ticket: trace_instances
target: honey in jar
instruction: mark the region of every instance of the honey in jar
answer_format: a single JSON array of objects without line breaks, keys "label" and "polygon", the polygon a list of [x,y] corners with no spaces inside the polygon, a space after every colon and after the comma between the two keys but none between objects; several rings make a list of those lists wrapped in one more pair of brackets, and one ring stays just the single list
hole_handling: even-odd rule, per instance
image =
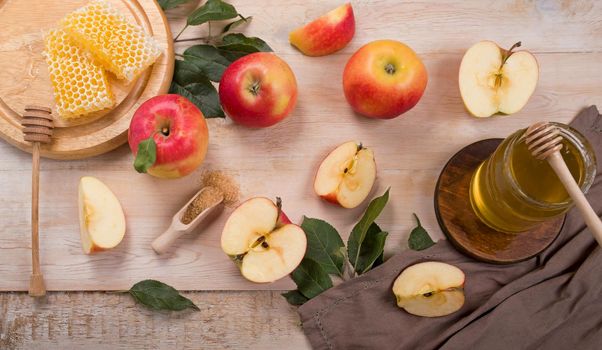
[{"label": "honey in jar", "polygon": [[[528,230],[542,222],[563,214],[570,209],[573,203],[561,182],[547,161],[534,158],[526,146],[523,136],[527,129],[521,129],[511,135],[502,142],[491,156],[479,166],[473,175],[470,187],[470,200],[474,211],[481,221],[497,231],[509,233],[517,233]],[[558,128],[563,138],[561,153],[572,175],[585,194],[593,182],[596,171],[596,159],[589,143],[578,131],[566,125],[558,123],[551,123]]]}]

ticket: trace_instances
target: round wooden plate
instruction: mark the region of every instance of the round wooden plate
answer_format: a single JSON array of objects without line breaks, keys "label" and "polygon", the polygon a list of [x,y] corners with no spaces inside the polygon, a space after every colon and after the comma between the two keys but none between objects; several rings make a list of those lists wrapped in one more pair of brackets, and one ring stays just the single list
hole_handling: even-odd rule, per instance
[{"label": "round wooden plate", "polygon": [[538,254],[548,247],[557,237],[564,223],[565,215],[543,223],[531,230],[517,234],[508,234],[497,231],[484,224],[474,213],[469,198],[469,188],[472,176],[477,167],[492,154],[503,139],[486,139],[467,146],[454,155],[445,166],[440,175],[435,192],[435,208],[437,219],[444,233],[453,245],[460,251],[478,260],[499,264],[507,264],[526,260]]},{"label": "round wooden plate", "polygon": [[[42,3],[19,0],[0,0],[0,22],[2,26],[0,33],[0,73],[0,137],[24,151],[31,151],[30,143],[24,141],[19,120],[26,104],[33,104],[54,108],[53,94],[46,64],[42,55],[44,47],[43,39],[45,32],[57,26],[58,21],[68,13],[87,4],[90,0],[46,0]],[[54,114],[55,129],[52,143],[42,146],[42,156],[59,159],[75,159],[88,157],[104,153],[119,146],[127,141],[127,132],[131,118],[138,105],[154,96],[168,92],[173,72],[174,60],[172,37],[168,24],[163,12],[154,0],[108,0],[114,5],[133,23],[137,23],[155,38],[163,50],[163,55],[135,81],[128,85],[110,76],[112,90],[116,96],[117,104],[113,109],[92,114],[84,119],[73,122],[62,120]]]}]

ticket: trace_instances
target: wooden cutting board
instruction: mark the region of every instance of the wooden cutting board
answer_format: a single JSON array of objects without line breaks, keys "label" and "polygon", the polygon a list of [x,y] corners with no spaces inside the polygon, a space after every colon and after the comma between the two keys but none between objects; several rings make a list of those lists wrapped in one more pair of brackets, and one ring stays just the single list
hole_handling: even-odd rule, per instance
[{"label": "wooden cutting board", "polygon": [[[46,0],[42,2],[31,0],[0,0],[0,68],[0,137],[21,149],[29,151],[31,144],[24,142],[19,121],[25,105],[34,104],[54,108],[54,102],[52,89],[46,64],[42,54],[44,47],[43,37],[47,31],[57,26],[58,21],[68,13],[86,4],[88,0]],[[109,0],[131,21],[138,24],[155,38],[163,50],[163,54],[153,66],[148,69],[135,81],[127,85],[110,75],[110,82],[118,104],[112,109],[94,113],[84,119],[75,121],[64,121],[55,115],[55,129],[52,143],[42,147],[42,156],[59,159],[72,159],[89,157],[110,151],[127,141],[127,130],[132,116],[138,105],[151,97],[168,91],[173,71],[173,48],[170,30],[163,12],[154,0]]]},{"label": "wooden cutting board", "polygon": [[[305,215],[329,221],[345,239],[368,203],[352,210],[341,209],[317,198],[312,189],[313,177],[322,159],[338,144],[355,138],[374,149],[377,163],[377,182],[371,196],[379,195],[391,186],[390,200],[377,223],[389,232],[385,249],[387,257],[407,249],[407,238],[415,223],[411,215],[414,211],[435,240],[443,237],[436,220],[433,199],[438,176],[446,163],[459,149],[478,140],[505,136],[538,120],[569,122],[580,109],[591,104],[601,104],[602,68],[602,31],[598,20],[602,11],[602,2],[550,3],[506,1],[491,2],[446,0],[401,2],[397,0],[352,1],[357,23],[356,35],[347,47],[333,55],[322,57],[305,57],[289,45],[287,33],[299,25],[339,5],[340,0],[232,0],[239,12],[254,18],[248,26],[238,28],[248,35],[261,37],[291,66],[297,78],[299,89],[298,104],[289,118],[271,128],[251,130],[222,119],[208,119],[210,139],[207,157],[202,167],[190,176],[175,180],[160,180],[132,170],[133,156],[126,145],[94,158],[68,161],[43,160],[41,176],[41,252],[42,270],[49,290],[98,290],[127,289],[142,279],[155,278],[182,290],[285,289],[295,285],[286,278],[274,284],[254,284],[244,280],[236,267],[220,249],[220,234],[230,208],[208,227],[181,238],[170,253],[158,257],[150,247],[152,240],[167,228],[172,215],[196,192],[200,173],[206,169],[227,170],[240,184],[244,198],[255,196],[282,197],[286,214],[296,223]],[[389,37],[405,42],[419,54],[428,69],[429,81],[425,94],[416,107],[400,118],[384,121],[367,119],[353,113],[343,96],[341,79],[344,66],[351,55],[366,42]],[[459,64],[466,49],[483,38],[493,40],[507,47],[519,40],[536,55],[540,66],[540,79],[537,89],[524,109],[512,116],[478,119],[468,115],[462,103],[457,83]],[[30,155],[0,141],[0,290],[27,290],[31,267],[30,238]],[[77,182],[83,175],[93,175],[105,182],[119,198],[126,214],[127,232],[123,242],[113,250],[91,255],[82,254],[77,213]],[[192,2],[167,12],[172,31],[176,33],[183,27],[187,16],[201,1]],[[182,37],[187,39],[206,35],[206,26],[188,28]],[[245,301],[233,294],[223,293],[219,296],[234,309]],[[198,42],[183,42],[175,45],[178,52]],[[268,312],[272,307],[263,305],[256,312]]]}]

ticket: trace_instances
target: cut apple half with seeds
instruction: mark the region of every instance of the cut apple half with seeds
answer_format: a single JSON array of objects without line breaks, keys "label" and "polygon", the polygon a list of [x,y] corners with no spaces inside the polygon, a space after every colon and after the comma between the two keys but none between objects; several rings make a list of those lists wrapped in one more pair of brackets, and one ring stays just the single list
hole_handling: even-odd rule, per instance
[{"label": "cut apple half with seeds", "polygon": [[321,164],[316,175],[314,185],[314,189],[317,195],[326,200],[332,203],[338,204],[345,208],[354,208],[361,204],[368,196],[372,188],[376,178],[376,167],[373,150],[365,147],[360,143],[350,141],[339,146],[328,155]]},{"label": "cut apple half with seeds", "polygon": [[237,264],[245,278],[253,282],[262,283],[272,282],[288,275],[299,265],[305,254],[307,243],[304,231],[298,226],[291,223],[281,210],[281,203],[278,199],[276,204],[269,199],[262,197],[256,197],[246,201],[234,210],[226,222],[222,232],[221,241],[222,250]]},{"label": "cut apple half with seeds", "polygon": [[82,247],[86,254],[113,248],[121,242],[125,234],[126,227],[125,216],[122,208],[117,198],[109,188],[102,182],[96,178],[88,176],[80,178],[79,189],[79,209],[80,231]]},{"label": "cut apple half with seeds", "polygon": [[460,269],[452,265],[440,262],[425,262],[410,266],[403,270],[394,283],[393,288],[393,293],[395,294],[398,306],[413,315],[427,317],[438,317],[448,315],[457,311],[463,306],[465,300],[463,288],[465,280],[465,275]]},{"label": "cut apple half with seeds", "polygon": [[509,50],[502,49],[496,43],[489,41],[480,41],[467,50],[461,62],[459,74],[459,86],[463,102],[470,113],[477,117],[488,117],[497,113],[510,114],[518,112],[525,106],[536,87],[539,75],[539,67],[536,59],[530,52],[524,51],[513,52],[514,48],[519,47],[521,42],[516,44]]}]

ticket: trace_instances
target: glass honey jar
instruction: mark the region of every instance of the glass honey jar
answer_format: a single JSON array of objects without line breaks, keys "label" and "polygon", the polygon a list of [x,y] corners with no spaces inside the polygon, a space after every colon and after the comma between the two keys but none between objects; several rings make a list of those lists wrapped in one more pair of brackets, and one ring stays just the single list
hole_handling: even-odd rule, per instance
[{"label": "glass honey jar", "polygon": [[[542,222],[566,213],[572,206],[572,200],[553,170],[545,160],[539,160],[533,157],[527,147],[523,136],[526,130],[521,128],[503,141],[489,158],[482,163],[473,174],[469,191],[472,208],[481,221],[497,231],[508,233],[518,233],[529,230]],[[558,123],[550,123],[558,128],[563,138],[563,146],[560,152],[570,171],[584,193],[588,191],[594,180],[596,173],[596,161],[594,152],[585,137],[569,126]]]}]

